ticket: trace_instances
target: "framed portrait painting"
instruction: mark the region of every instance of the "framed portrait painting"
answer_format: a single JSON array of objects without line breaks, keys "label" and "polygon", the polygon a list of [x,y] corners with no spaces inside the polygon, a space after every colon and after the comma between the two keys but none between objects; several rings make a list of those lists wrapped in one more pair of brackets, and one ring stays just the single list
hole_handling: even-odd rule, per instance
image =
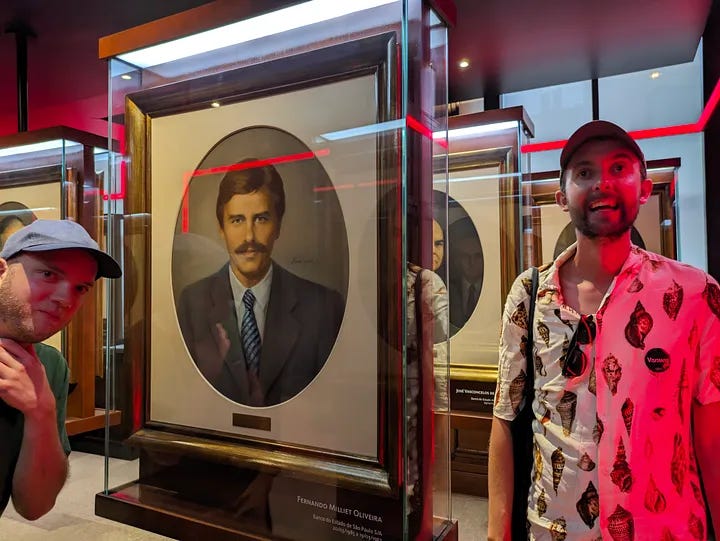
[{"label": "framed portrait painting", "polygon": [[[128,330],[126,346],[147,375],[146,408],[143,429],[132,437],[140,446],[185,445],[188,450],[201,447],[203,456],[293,470],[387,493],[399,474],[384,457],[393,456],[389,427],[402,422],[397,404],[403,381],[390,375],[398,351],[386,338],[396,333],[383,327],[400,291],[399,266],[382,266],[383,253],[397,253],[397,239],[390,232],[396,183],[392,182],[399,131],[366,129],[394,118],[394,34],[384,34],[278,60],[129,94],[125,100],[131,162],[124,256],[138,269],[134,298],[146,301],[136,329]],[[396,329],[403,323],[391,317]]]}]

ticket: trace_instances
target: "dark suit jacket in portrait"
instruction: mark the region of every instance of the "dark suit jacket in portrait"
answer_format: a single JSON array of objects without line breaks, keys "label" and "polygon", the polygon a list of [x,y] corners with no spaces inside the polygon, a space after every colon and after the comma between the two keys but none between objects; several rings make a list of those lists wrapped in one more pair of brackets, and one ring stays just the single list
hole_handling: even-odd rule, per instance
[{"label": "dark suit jacket in portrait", "polygon": [[[179,322],[185,342],[194,361],[205,378],[222,394],[233,401],[250,406],[271,406],[288,400],[304,389],[320,371],[327,359],[336,339],[344,312],[344,301],[339,293],[316,283],[300,278],[273,262],[273,274],[265,322],[258,379],[248,373],[242,349],[238,323],[227,263],[217,272],[186,287],[181,294],[178,309]],[[224,328],[230,343],[227,355],[221,360],[218,343],[218,323]]]}]

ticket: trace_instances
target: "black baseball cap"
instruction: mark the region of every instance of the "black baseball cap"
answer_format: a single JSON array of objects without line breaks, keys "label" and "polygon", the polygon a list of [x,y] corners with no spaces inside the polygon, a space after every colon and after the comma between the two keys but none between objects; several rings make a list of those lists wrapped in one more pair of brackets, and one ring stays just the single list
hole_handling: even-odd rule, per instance
[{"label": "black baseball cap", "polygon": [[69,220],[37,220],[12,234],[7,240],[0,253],[0,257],[7,260],[23,252],[38,252],[65,249],[84,249],[97,260],[97,270],[96,279],[100,277],[115,278],[122,276],[122,271],[118,263],[111,256],[99,249],[97,242],[91,238],[88,232],[79,223]]},{"label": "black baseball cap", "polygon": [[642,151],[634,139],[621,127],[611,122],[603,120],[594,120],[585,124],[576,130],[570,137],[565,144],[561,153],[560,159],[561,173],[560,177],[562,186],[563,182],[564,173],[572,157],[579,148],[590,140],[601,139],[613,139],[619,141],[639,158],[641,165],[641,172],[644,179],[647,175],[646,170],[646,163],[644,155]]}]

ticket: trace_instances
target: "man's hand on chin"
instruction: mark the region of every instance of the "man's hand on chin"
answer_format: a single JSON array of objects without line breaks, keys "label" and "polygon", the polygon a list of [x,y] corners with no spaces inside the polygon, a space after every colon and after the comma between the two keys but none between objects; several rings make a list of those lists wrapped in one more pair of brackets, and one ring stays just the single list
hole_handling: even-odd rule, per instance
[{"label": "man's hand on chin", "polygon": [[28,419],[54,417],[55,413],[55,400],[48,383],[44,367],[38,358],[32,345],[27,343],[23,345],[11,339],[3,338],[0,341],[0,396],[6,403],[22,412]]}]

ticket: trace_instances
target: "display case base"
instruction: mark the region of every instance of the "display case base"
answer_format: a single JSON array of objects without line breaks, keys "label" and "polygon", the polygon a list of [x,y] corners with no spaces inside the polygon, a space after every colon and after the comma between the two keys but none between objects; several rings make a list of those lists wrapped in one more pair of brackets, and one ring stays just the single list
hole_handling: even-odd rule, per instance
[{"label": "display case base", "polygon": [[453,442],[451,452],[451,483],[452,491],[484,497],[488,497],[488,450],[490,431],[492,423],[492,414],[471,412],[451,412],[451,442]]},{"label": "display case base", "polygon": [[[97,494],[95,500],[95,514],[102,517],[172,538],[187,541],[211,539],[215,541],[247,541],[270,540],[282,541],[286,538],[245,531],[231,525],[238,520],[233,514],[216,507],[204,506],[178,497],[175,493],[136,481],[122,485],[106,493],[102,492]],[[458,521],[451,521],[432,541],[458,541]]]},{"label": "display case base", "polygon": [[[106,451],[103,431],[97,431],[80,434],[70,438],[71,447],[73,451],[81,452],[99,455],[104,455]],[[111,439],[107,453],[110,458],[115,458],[125,460],[134,460],[140,457],[140,453],[138,448],[128,445],[121,441]]]},{"label": "display case base", "polygon": [[[66,428],[68,436],[72,436],[83,433],[99,429],[105,427],[105,409],[96,408],[93,415],[86,417],[67,417],[66,422]],[[121,421],[121,411],[115,410],[109,411],[109,420],[110,426],[118,425]]]}]

